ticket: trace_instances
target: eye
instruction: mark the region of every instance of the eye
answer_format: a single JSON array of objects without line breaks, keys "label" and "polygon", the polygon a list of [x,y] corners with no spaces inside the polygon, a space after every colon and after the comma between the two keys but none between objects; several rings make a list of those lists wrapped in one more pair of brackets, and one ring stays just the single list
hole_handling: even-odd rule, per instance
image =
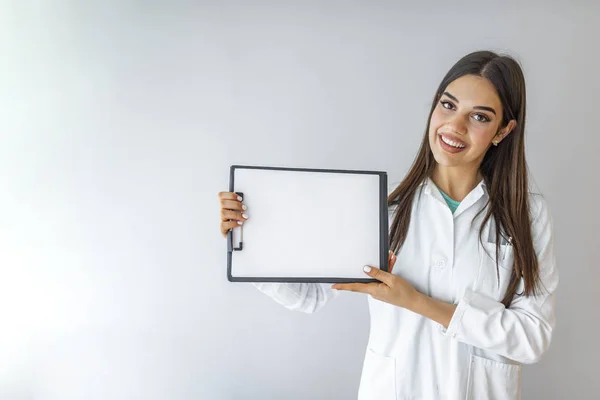
[{"label": "eye", "polygon": [[443,105],[441,106],[447,109],[451,109],[453,108],[453,104],[447,101],[442,100],[441,102],[440,100],[440,104]]},{"label": "eye", "polygon": [[[490,120],[486,115],[482,114],[476,114],[475,113],[474,118],[479,122],[489,122]],[[475,118],[476,117],[482,117],[479,119]]]}]

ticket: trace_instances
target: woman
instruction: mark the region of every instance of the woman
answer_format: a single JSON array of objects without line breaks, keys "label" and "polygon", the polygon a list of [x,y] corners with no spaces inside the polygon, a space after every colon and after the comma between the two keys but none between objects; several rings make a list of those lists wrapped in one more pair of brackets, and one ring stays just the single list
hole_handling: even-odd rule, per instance
[{"label": "woman", "polygon": [[[541,196],[529,192],[524,145],[526,94],[522,70],[514,59],[486,51],[467,54],[450,69],[435,94],[420,150],[407,176],[388,196],[390,211],[390,273],[366,266],[365,273],[380,282],[326,285],[310,284],[256,283],[257,288],[288,308],[308,312],[317,311],[340,290],[367,293],[371,320],[370,335],[364,362],[358,399],[520,399],[522,364],[536,363],[549,346],[554,326],[554,293],[558,283],[553,246],[552,220],[547,204]],[[248,218],[245,207],[230,193],[221,193],[222,235]]]}]

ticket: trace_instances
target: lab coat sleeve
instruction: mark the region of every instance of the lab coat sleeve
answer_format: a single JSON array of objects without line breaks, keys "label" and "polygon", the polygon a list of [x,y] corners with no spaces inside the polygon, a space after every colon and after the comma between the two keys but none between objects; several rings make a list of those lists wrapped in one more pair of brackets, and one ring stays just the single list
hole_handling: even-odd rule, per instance
[{"label": "lab coat sleeve", "polygon": [[306,313],[313,313],[319,310],[330,300],[338,296],[338,291],[330,288],[332,284],[310,283],[293,283],[253,282],[253,285],[259,290],[276,301],[278,303],[289,309]]},{"label": "lab coat sleeve", "polygon": [[[532,195],[532,209],[538,208],[539,212],[532,222],[532,235],[535,250],[538,260],[542,285],[540,294],[527,296],[516,294],[509,308],[486,295],[467,289],[459,302],[447,329],[442,329],[443,334],[448,335],[461,342],[493,352],[518,362],[528,364],[537,362],[549,347],[555,325],[555,292],[559,280],[554,251],[552,218],[548,207],[541,196]],[[523,293],[523,278],[516,293]]]}]

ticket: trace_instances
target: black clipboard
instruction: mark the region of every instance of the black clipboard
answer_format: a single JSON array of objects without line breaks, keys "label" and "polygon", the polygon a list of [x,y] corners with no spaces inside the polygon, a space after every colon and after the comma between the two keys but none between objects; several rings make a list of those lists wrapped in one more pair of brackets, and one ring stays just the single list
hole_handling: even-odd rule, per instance
[{"label": "black clipboard", "polygon": [[[387,173],[383,171],[350,170],[330,169],[296,168],[266,166],[232,165],[230,171],[229,192],[233,192],[242,197],[245,203],[246,195],[251,203],[252,194],[241,190],[236,190],[236,173],[245,170],[280,171],[316,173],[367,175],[377,178],[377,221],[378,225],[377,229],[379,237],[378,242],[378,255],[379,267],[384,271],[388,271],[388,232],[389,228],[387,196]],[[244,242],[244,228],[246,224],[251,222],[253,216],[251,214],[249,220],[243,225],[230,230],[227,235],[227,277],[230,282],[275,282],[338,283],[358,282],[365,283],[378,281],[372,278],[353,277],[349,278],[336,276],[302,277],[278,276],[236,276],[233,272],[234,255],[243,253],[247,248]],[[248,205],[250,215],[252,206]]]}]

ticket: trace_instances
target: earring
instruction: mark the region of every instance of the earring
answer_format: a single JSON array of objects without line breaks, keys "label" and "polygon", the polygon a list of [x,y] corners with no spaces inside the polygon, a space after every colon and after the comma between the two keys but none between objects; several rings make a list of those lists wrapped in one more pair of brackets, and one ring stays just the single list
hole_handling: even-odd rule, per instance
[{"label": "earring", "polygon": [[495,141],[492,142],[494,146],[498,146],[499,142]]}]

